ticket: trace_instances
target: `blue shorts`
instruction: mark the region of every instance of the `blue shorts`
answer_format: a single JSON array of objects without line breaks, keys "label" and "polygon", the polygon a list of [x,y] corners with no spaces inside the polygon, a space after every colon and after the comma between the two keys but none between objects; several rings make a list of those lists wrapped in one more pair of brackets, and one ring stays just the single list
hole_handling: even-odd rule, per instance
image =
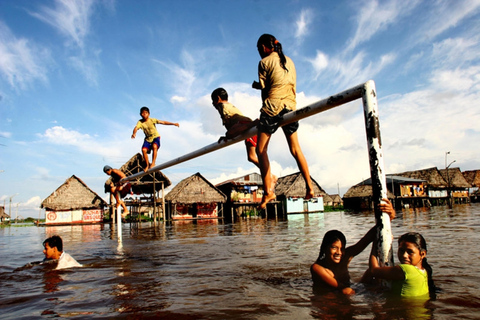
[{"label": "blue shorts", "polygon": [[153,144],[156,144],[158,150],[160,147],[160,137],[156,137],[151,143],[144,140],[144,142],[142,148],[143,149],[147,149],[147,154],[151,154],[150,153],[153,148]]},{"label": "blue shorts", "polygon": [[[280,123],[283,119],[283,115],[291,111],[287,109],[283,109],[278,115],[272,117],[262,111],[260,117],[257,127],[259,131],[264,133],[273,134],[278,128]],[[299,125],[298,121],[296,121],[283,126],[282,127],[283,132],[284,130],[285,135],[289,136],[298,130]]]}]

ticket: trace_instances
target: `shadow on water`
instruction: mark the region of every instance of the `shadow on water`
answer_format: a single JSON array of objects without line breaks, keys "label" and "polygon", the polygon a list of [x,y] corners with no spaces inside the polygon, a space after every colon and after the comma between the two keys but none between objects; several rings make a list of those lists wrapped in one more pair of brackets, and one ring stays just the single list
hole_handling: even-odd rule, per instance
[{"label": "shadow on water", "polygon": [[[421,302],[392,300],[382,293],[374,293],[356,284],[357,295],[347,297],[332,293],[320,295],[313,293],[309,270],[311,264],[316,259],[323,234],[330,229],[338,229],[344,232],[350,245],[361,238],[374,222],[373,213],[354,213],[334,212],[305,215],[291,215],[287,221],[259,219],[248,219],[229,224],[214,220],[198,222],[186,221],[155,225],[149,223],[123,224],[122,243],[118,242],[116,230],[110,225],[49,227],[4,228],[0,229],[0,311],[3,319],[22,319],[67,317],[71,318],[180,319],[333,319],[478,319],[480,279],[479,264],[463,262],[479,260],[480,250],[474,244],[480,240],[480,206],[476,204],[425,209],[405,209],[398,212],[392,228],[395,238],[407,231],[418,231],[424,235],[428,244],[428,259],[433,268],[435,281],[440,290],[435,301]],[[35,265],[20,269],[27,261],[36,261],[43,258],[41,242],[47,237],[58,233],[64,240],[65,250],[85,266],[77,269],[55,270],[49,265]],[[352,280],[357,281],[368,266],[368,249],[352,260],[350,271]]]}]

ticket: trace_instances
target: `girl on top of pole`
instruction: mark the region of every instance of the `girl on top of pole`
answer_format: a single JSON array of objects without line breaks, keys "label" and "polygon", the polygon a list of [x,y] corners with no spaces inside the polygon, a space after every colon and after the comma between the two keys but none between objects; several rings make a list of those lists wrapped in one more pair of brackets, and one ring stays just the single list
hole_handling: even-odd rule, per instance
[{"label": "girl on top of pole", "polygon": [[[252,88],[261,90],[262,102],[262,106],[258,127],[257,152],[264,189],[264,194],[259,208],[264,209],[268,203],[276,198],[274,191],[275,184],[272,178],[269,159],[267,151],[271,136],[278,128],[285,114],[296,109],[296,70],[293,61],[288,57],[284,55],[281,43],[272,35],[268,34],[264,34],[258,39],[257,48],[261,58],[258,67],[258,73],[259,81],[253,81]],[[297,132],[299,125],[298,121],[286,125],[282,127],[291,153],[295,159],[306,184],[306,194],[304,199],[309,199],[315,196],[307,162],[299,144]]]}]

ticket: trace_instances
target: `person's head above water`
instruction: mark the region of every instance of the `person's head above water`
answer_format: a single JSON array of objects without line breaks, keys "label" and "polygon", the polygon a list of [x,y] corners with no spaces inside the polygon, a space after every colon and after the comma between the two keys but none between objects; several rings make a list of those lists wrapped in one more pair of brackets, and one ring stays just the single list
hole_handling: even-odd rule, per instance
[{"label": "person's head above water", "polygon": [[45,256],[46,259],[59,259],[63,251],[63,242],[60,236],[55,235],[51,237],[46,239],[43,243],[44,248],[43,252]]},{"label": "person's head above water", "polygon": [[330,260],[335,261],[330,253],[334,245],[338,240],[341,247],[337,248],[338,254],[340,254],[340,260],[346,246],[346,239],[343,233],[337,230],[330,230],[324,235],[320,249],[319,255],[318,259],[321,260],[325,259],[330,256]]}]

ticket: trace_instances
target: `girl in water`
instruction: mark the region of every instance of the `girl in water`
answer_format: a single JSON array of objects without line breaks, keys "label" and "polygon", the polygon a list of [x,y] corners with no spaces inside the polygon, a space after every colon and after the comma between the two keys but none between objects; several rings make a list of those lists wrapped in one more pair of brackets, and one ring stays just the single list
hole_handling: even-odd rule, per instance
[{"label": "girl in water", "polygon": [[429,297],[435,300],[435,287],[432,276],[433,271],[427,261],[427,247],[426,242],[422,235],[418,233],[410,232],[401,236],[398,241],[398,258],[401,264],[391,267],[380,267],[377,258],[376,245],[372,245],[372,252],[370,256],[370,272],[373,277],[381,279],[392,280],[392,293],[402,297],[414,297],[418,298]]},{"label": "girl in water", "polygon": [[[320,248],[320,252],[316,262],[312,265],[310,269],[312,277],[314,289],[317,291],[339,291],[347,295],[356,293],[351,287],[350,277],[348,269],[349,264],[353,258],[364,250],[375,238],[376,230],[375,225],[355,244],[346,248],[346,239],[343,233],[337,230],[330,230],[325,234]],[[391,203],[388,199],[383,199],[379,206],[381,211],[389,214],[391,221],[395,216],[395,211]]]},{"label": "girl in water", "polygon": [[[258,70],[259,81],[253,81],[252,88],[261,90],[262,100],[262,105],[260,118],[257,126],[258,130],[257,152],[264,189],[264,194],[259,208],[264,209],[268,203],[276,198],[274,191],[275,182],[272,177],[269,159],[267,152],[268,146],[271,136],[278,128],[283,119],[283,115],[296,109],[296,70],[293,61],[283,53],[282,46],[276,38],[269,34],[264,34],[258,39],[257,48],[262,59],[259,63]],[[306,194],[304,199],[311,199],[314,195],[314,191],[307,162],[298,141],[297,130],[299,125],[298,122],[293,122],[282,127],[288,143],[290,151],[295,159],[305,181],[306,187]]]}]

